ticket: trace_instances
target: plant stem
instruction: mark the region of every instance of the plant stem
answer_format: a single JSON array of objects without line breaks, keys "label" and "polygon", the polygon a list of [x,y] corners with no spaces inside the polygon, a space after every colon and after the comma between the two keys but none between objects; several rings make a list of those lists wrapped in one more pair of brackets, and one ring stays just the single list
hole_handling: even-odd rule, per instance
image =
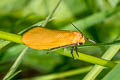
[{"label": "plant stem", "polygon": [[21,40],[21,36],[19,35],[14,34],[2,31],[0,31],[0,38],[3,39],[11,41],[17,43],[23,43]]},{"label": "plant stem", "polygon": [[1,49],[10,43],[10,41],[6,41],[2,40],[4,41],[0,42],[0,49]]},{"label": "plant stem", "polygon": [[8,80],[10,80],[17,75],[23,71],[21,70],[20,70],[16,72],[9,77]]},{"label": "plant stem", "polygon": [[45,27],[49,20],[49,18],[50,20],[58,7],[62,0],[59,0],[57,4],[53,10],[46,19],[43,25],[41,26]]},{"label": "plant stem", "polygon": [[[95,80],[95,79],[99,74],[105,67],[99,65],[95,65],[89,73],[85,76],[83,80]],[[115,55],[120,48],[120,45],[116,45],[112,46],[106,51],[102,57],[102,59],[109,60],[111,60]]]},{"label": "plant stem", "polygon": [[26,52],[28,48],[27,46],[20,54],[10,69],[3,79],[3,80],[7,80],[16,70],[21,62],[23,57]]},{"label": "plant stem", "polygon": [[24,80],[49,80],[53,79],[51,80],[56,79],[66,77],[72,76],[78,74],[87,72],[93,67],[91,66],[87,67],[77,69],[64,72],[51,74],[43,76],[31,78],[29,79],[21,79]]},{"label": "plant stem", "polygon": [[[74,53],[74,57],[79,60],[80,60],[91,63],[100,65],[106,67],[112,68],[117,64],[115,63],[114,63],[110,61],[103,59],[98,58],[93,56],[87,55],[83,53],[79,53],[80,57],[77,56],[75,52]],[[62,51],[58,50],[54,52],[56,52],[57,53],[65,56],[72,57],[72,56],[69,51],[70,50],[64,50],[66,51],[60,50]]]}]

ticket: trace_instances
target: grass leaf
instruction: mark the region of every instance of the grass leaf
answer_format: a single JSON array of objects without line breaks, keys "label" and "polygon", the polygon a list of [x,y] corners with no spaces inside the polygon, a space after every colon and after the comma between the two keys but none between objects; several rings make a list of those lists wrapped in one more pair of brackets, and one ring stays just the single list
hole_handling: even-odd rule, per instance
[{"label": "grass leaf", "polygon": [[105,77],[101,80],[119,80],[120,78],[120,64],[117,64]]}]

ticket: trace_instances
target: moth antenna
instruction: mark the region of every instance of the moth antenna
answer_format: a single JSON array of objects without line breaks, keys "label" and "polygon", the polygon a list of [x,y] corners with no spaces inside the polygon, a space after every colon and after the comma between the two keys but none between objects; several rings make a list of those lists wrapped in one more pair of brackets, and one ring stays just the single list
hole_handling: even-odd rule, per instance
[{"label": "moth antenna", "polygon": [[[97,43],[93,40],[86,38],[85,39],[85,40],[89,40],[87,41],[94,43],[95,44]],[[83,37],[83,33],[71,22],[71,23],[82,35]]]},{"label": "moth antenna", "polygon": [[90,42],[94,43],[95,44],[97,43],[93,40],[86,38],[84,38]]},{"label": "moth antenna", "polygon": [[83,33],[71,22],[71,23],[82,35],[83,37]]}]

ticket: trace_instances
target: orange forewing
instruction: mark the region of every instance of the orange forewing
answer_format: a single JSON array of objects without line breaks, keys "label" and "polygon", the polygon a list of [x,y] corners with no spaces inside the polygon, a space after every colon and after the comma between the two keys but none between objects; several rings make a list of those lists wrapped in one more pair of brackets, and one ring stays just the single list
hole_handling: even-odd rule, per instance
[{"label": "orange forewing", "polygon": [[84,38],[80,32],[70,31],[56,30],[52,30],[41,27],[36,27],[32,29],[25,33],[22,38],[23,43],[27,45],[29,47],[35,49],[46,49],[59,47],[68,45],[78,43],[82,42],[80,43],[85,43],[85,39]]}]

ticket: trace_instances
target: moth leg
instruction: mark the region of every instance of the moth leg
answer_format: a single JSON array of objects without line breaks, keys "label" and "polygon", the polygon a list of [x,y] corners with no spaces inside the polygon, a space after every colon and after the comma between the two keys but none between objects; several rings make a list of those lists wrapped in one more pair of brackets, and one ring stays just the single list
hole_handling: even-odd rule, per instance
[{"label": "moth leg", "polygon": [[47,53],[48,54],[52,51],[58,49],[63,48],[68,46],[59,46],[61,47],[57,47],[49,49]]},{"label": "moth leg", "polygon": [[71,52],[72,58],[75,60],[73,53],[74,51],[74,47],[72,47]]},{"label": "moth leg", "polygon": [[52,48],[48,50],[47,54],[56,49],[64,48],[69,46],[73,46],[75,44],[69,44],[71,45],[67,45],[58,47]]},{"label": "moth leg", "polygon": [[78,47],[77,49],[78,46],[76,44],[75,49],[76,53],[78,57],[80,57],[78,53]]},{"label": "moth leg", "polygon": [[48,54],[53,50],[49,49],[46,54]]}]

